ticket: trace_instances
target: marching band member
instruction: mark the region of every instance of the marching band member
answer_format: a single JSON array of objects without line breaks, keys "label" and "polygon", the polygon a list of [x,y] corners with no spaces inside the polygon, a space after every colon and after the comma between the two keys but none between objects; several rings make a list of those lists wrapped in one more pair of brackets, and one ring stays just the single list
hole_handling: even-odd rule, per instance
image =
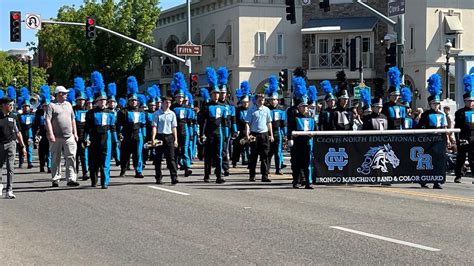
[{"label": "marching band member", "polygon": [[235,107],[231,101],[227,98],[228,90],[227,86],[228,80],[228,71],[226,67],[220,67],[217,71],[218,78],[218,82],[220,90],[219,102],[225,107],[227,111],[226,126],[224,137],[222,155],[223,163],[222,161],[224,177],[229,175],[229,164],[230,144],[230,140],[237,137],[237,127],[235,121]]},{"label": "marching band member", "polygon": [[194,99],[192,93],[188,91],[186,91],[185,96],[185,104],[187,108],[187,117],[189,141],[187,154],[190,158],[190,163],[193,164],[192,160],[195,156],[195,149],[197,140],[197,136],[196,132],[197,128],[197,116],[195,111],[194,110]]},{"label": "marching band member", "polygon": [[383,114],[381,112],[383,105],[383,99],[377,98],[372,101],[369,90],[365,88],[360,91],[361,99],[364,104],[364,108],[368,108],[366,109],[371,111],[362,117],[363,124],[362,125],[362,130],[387,130],[388,124],[387,117]]},{"label": "marching band member", "polygon": [[91,141],[88,150],[91,184],[92,187],[96,187],[98,179],[98,175],[100,170],[101,182],[101,188],[106,189],[108,188],[110,177],[110,167],[112,151],[112,138],[116,135],[112,133],[115,131],[115,120],[113,112],[110,109],[106,108],[107,102],[107,96],[103,87],[100,87],[100,90],[96,93],[95,100],[95,107],[87,112],[86,116],[85,137],[87,142]]},{"label": "marching band member", "polygon": [[24,144],[25,144],[26,154],[22,154],[22,149],[20,149],[19,164],[19,168],[22,168],[23,161],[25,156],[27,160],[28,170],[33,168],[32,160],[33,162],[33,152],[34,136],[32,128],[35,117],[31,110],[30,96],[29,92],[27,88],[24,87],[20,89],[20,96],[18,100],[18,104],[22,109],[22,114],[19,115],[19,128],[22,135]]},{"label": "marching band member", "polygon": [[474,92],[473,88],[474,84],[474,68],[471,68],[471,73],[464,76],[464,92],[463,97],[465,106],[457,111],[455,114],[455,128],[459,128],[461,131],[458,136],[456,141],[457,145],[457,156],[455,170],[455,183],[461,183],[462,169],[464,166],[466,158],[466,153],[468,156],[469,164],[471,168],[471,174],[473,173],[474,163]]},{"label": "marching band member", "polygon": [[348,90],[340,90],[342,91],[338,91],[338,102],[336,107],[334,110],[333,123],[335,127],[336,130],[353,130],[354,120],[354,115],[352,111],[348,108],[349,95],[347,91]]},{"label": "marching band member", "polygon": [[251,135],[255,140],[250,142],[249,181],[255,182],[257,160],[260,156],[260,170],[262,177],[262,182],[271,182],[268,176],[269,169],[268,166],[268,155],[270,147],[270,143],[274,141],[273,133],[271,112],[269,108],[263,105],[265,97],[263,93],[254,95],[254,105],[249,108],[246,118],[246,137],[249,141]]},{"label": "marching band member", "polygon": [[272,126],[274,141],[270,143],[270,147],[268,157],[268,169],[271,165],[271,160],[274,155],[275,171],[275,175],[282,175],[281,169],[283,168],[283,155],[282,150],[283,140],[286,135],[286,113],[284,109],[279,105],[278,84],[277,78],[274,76],[270,76],[269,81],[269,85],[265,92],[266,95],[269,102],[268,107],[270,109],[272,122]]},{"label": "marching band member", "polygon": [[[148,88],[147,89],[147,99],[148,109],[145,113],[146,117],[146,137],[145,142],[149,142],[153,140],[152,137],[152,132],[153,116],[154,114],[157,109],[157,100],[158,94],[159,89],[157,85],[153,84],[154,85]],[[145,166],[149,158],[153,161],[154,161],[155,151],[155,149],[143,149],[143,161]]]},{"label": "marching band member", "polygon": [[389,90],[389,101],[383,105],[382,113],[387,117],[388,121],[388,130],[398,130],[403,128],[404,110],[402,106],[398,105],[398,101],[400,97],[401,73],[397,67],[391,67],[388,72],[389,82],[390,85]]},{"label": "marching band member", "polygon": [[[116,84],[114,83],[109,83],[107,86],[107,97],[108,95],[107,103],[107,107],[112,113],[114,117],[114,125],[116,124],[117,120],[117,116],[118,112],[116,96]],[[112,137],[112,158],[114,158],[116,166],[120,166],[120,144],[119,146],[120,141],[118,140],[117,131],[115,130],[111,133],[115,136]]]},{"label": "marching band member", "polygon": [[308,87],[308,106],[309,110],[308,111],[311,117],[313,117],[315,121],[315,130],[319,130],[319,123],[320,113],[318,109],[317,96],[318,98],[316,86],[312,85]]},{"label": "marching band member", "polygon": [[175,156],[175,151],[178,146],[177,131],[177,123],[176,114],[170,110],[172,99],[166,96],[162,98],[162,107],[155,112],[153,116],[153,120],[151,138],[154,143],[159,140],[163,142],[161,146],[156,147],[156,155],[154,158],[156,184],[162,184],[162,175],[161,166],[163,155],[166,159],[167,167],[170,172],[171,184],[174,185],[178,183],[177,172],[177,166]]},{"label": "marching band member", "polygon": [[128,106],[120,111],[117,116],[117,130],[119,139],[122,139],[120,155],[121,171],[119,176],[124,176],[126,172],[128,164],[130,160],[130,155],[133,155],[133,165],[135,169],[135,178],[143,178],[142,169],[143,171],[142,151],[144,144],[146,125],[145,114],[139,111],[137,91],[138,93],[138,85],[135,76],[130,76],[127,80]]},{"label": "marching band member", "polygon": [[320,84],[322,88],[326,95],[325,97],[326,107],[321,113],[320,118],[320,120],[321,130],[326,131],[331,131],[336,130],[336,128],[334,124],[334,113],[336,105],[336,97],[335,97],[333,88],[331,84],[328,80],[323,80]]},{"label": "marching band member", "polygon": [[190,169],[190,158],[188,152],[189,139],[188,132],[188,124],[187,120],[188,114],[188,110],[183,104],[186,90],[187,92],[187,84],[185,80],[184,74],[181,72],[176,72],[174,76],[173,80],[171,84],[171,91],[175,98],[175,103],[171,105],[170,109],[176,114],[178,125],[177,129],[178,139],[178,147],[175,155],[178,165],[180,165],[185,172],[185,177],[191,176],[192,172]]},{"label": "marching band member", "polygon": [[[420,120],[416,128],[423,129],[441,129],[447,127],[447,123],[446,119],[445,114],[440,111],[441,80],[439,74],[434,74],[429,77],[428,81],[428,85],[427,89],[430,95],[428,98],[430,109],[422,113]],[[433,189],[442,189],[441,185],[438,183],[434,183]],[[426,183],[420,183],[421,187],[427,188]]]},{"label": "marching band member", "polygon": [[73,108],[75,115],[77,131],[78,131],[78,141],[76,159],[76,168],[77,174],[79,171],[79,164],[81,165],[82,175],[83,173],[82,180],[86,180],[89,179],[88,172],[88,160],[87,147],[84,145],[85,141],[84,135],[85,129],[85,124],[86,114],[88,110],[86,108],[86,97],[84,89],[85,87],[84,80],[80,77],[74,78],[74,90],[70,90],[68,97],[72,96],[71,93],[76,95],[75,100],[76,104]]},{"label": "marching band member", "polygon": [[401,101],[403,106],[405,110],[404,115],[402,127],[404,129],[411,129],[414,127],[413,122],[413,120],[411,116],[411,108],[410,104],[412,100],[412,93],[410,88],[408,87],[404,87],[401,91]]},{"label": "marching band member", "polygon": [[40,172],[45,172],[44,166],[48,167],[46,172],[51,173],[51,155],[49,149],[49,142],[47,137],[47,133],[45,125],[45,117],[44,115],[48,105],[51,101],[50,88],[47,84],[40,87],[40,95],[39,100],[40,106],[37,110],[35,114],[35,120],[34,125],[36,138],[38,142],[38,153],[40,169]]},{"label": "marching band member", "polygon": [[241,143],[241,140],[245,139],[246,122],[245,121],[249,106],[249,102],[250,86],[248,81],[242,81],[240,88],[236,92],[236,96],[240,104],[236,111],[236,119],[237,131],[239,132],[238,137],[234,139],[232,153],[232,163],[234,168],[235,168],[242,155],[242,165],[248,165],[249,152],[249,147],[248,143]]},{"label": "marching band member", "polygon": [[[298,189],[300,184],[304,183],[306,189],[313,189],[312,184],[312,172],[313,166],[312,162],[313,148],[313,141],[311,136],[292,136],[293,131],[315,131],[315,119],[309,114],[308,105],[308,99],[306,85],[303,78],[298,77],[293,79],[294,91],[295,96],[299,99],[298,112],[295,117],[295,119],[288,124],[288,135],[293,137],[288,142],[291,149],[291,164],[293,180],[293,188]],[[305,182],[301,182],[304,178]]]}]

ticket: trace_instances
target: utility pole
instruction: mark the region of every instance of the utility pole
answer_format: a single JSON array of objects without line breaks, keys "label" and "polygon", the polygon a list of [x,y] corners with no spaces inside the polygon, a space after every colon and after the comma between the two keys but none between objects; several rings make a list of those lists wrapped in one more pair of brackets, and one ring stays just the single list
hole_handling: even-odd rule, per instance
[{"label": "utility pole", "polygon": [[[187,19],[188,37],[188,43],[192,43],[191,30],[191,0],[187,0]],[[193,74],[192,73],[192,64],[191,57],[186,57],[187,62],[186,62],[188,65],[189,75]]]}]

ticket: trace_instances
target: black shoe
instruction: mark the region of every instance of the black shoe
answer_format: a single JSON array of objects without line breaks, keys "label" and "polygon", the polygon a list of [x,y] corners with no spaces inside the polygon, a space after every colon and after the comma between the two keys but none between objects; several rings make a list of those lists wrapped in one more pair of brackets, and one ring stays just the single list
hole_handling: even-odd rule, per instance
[{"label": "black shoe", "polygon": [[119,176],[121,177],[125,176],[126,170],[127,169],[121,169]]},{"label": "black shoe", "polygon": [[292,187],[293,185],[293,189],[299,189],[299,188],[298,184],[293,184]]},{"label": "black shoe", "polygon": [[184,166],[180,166],[179,170],[185,170],[185,167]]},{"label": "black shoe", "polygon": [[108,189],[108,186],[104,185],[103,186],[102,184],[101,189]]},{"label": "black shoe", "polygon": [[267,178],[262,178],[262,180],[260,181],[265,182],[272,182],[271,179]]},{"label": "black shoe", "polygon": [[78,182],[74,181],[69,181],[68,183],[67,181],[67,186],[72,187],[76,187],[80,185]]},{"label": "black shoe", "polygon": [[185,175],[183,176],[188,177],[192,174],[192,170],[188,170],[190,169],[186,170],[185,171]]},{"label": "black shoe", "polygon": [[226,180],[222,178],[217,178],[216,181],[217,184],[221,184],[226,182]]},{"label": "black shoe", "polygon": [[87,174],[82,176],[82,180],[85,181],[89,179],[89,177]]},{"label": "black shoe", "polygon": [[40,172],[42,173],[46,172],[45,171],[44,167],[40,167]]},{"label": "black shoe", "polygon": [[282,175],[284,174],[280,171],[276,171],[275,174],[276,175]]},{"label": "black shoe", "polygon": [[160,185],[164,183],[160,180],[156,180],[155,183],[156,184]]},{"label": "black shoe", "polygon": [[311,185],[307,185],[306,187],[305,185],[305,189],[313,190],[314,189]]},{"label": "black shoe", "polygon": [[283,164],[281,165],[281,169],[283,169],[287,167],[287,165]]},{"label": "black shoe", "polygon": [[251,182],[255,182],[255,180],[256,182],[255,177],[250,177],[249,180]]},{"label": "black shoe", "polygon": [[135,176],[135,178],[141,178],[139,179],[144,178],[143,174],[141,173],[137,173]]},{"label": "black shoe", "polygon": [[91,187],[95,188],[96,186],[97,188],[97,183],[91,183]]},{"label": "black shoe", "polygon": [[439,183],[434,183],[433,188],[434,189],[443,189]]},{"label": "black shoe", "polygon": [[178,184],[180,182],[176,179],[174,180],[172,180],[171,184],[174,185]]},{"label": "black shoe", "polygon": [[420,183],[420,187],[423,188],[429,188],[426,183]]},{"label": "black shoe", "polygon": [[454,183],[461,183],[461,177],[457,177],[454,179]]},{"label": "black shoe", "polygon": [[120,161],[116,161],[115,166],[120,166]]},{"label": "black shoe", "polygon": [[241,163],[243,164],[241,165],[245,165],[244,166],[249,164],[247,163],[249,162],[245,161]]},{"label": "black shoe", "polygon": [[234,163],[232,165],[233,168],[236,168],[238,166],[236,165],[238,164]]},{"label": "black shoe", "polygon": [[230,172],[228,171],[224,171],[224,176],[229,176],[230,174]]},{"label": "black shoe", "polygon": [[53,181],[52,183],[52,187],[59,187],[59,185],[58,181]]},{"label": "black shoe", "polygon": [[35,167],[31,164],[29,164],[28,167],[28,169],[31,169]]},{"label": "black shoe", "polygon": [[206,183],[210,183],[210,178],[208,177],[204,177],[204,182]]}]

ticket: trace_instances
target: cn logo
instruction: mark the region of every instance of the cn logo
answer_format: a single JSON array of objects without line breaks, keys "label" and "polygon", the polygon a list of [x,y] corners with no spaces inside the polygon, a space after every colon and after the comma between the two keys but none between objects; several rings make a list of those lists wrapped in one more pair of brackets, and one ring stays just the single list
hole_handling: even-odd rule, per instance
[{"label": "cn logo", "polygon": [[417,162],[417,166],[416,169],[419,170],[433,170],[432,157],[432,156],[428,154],[424,154],[424,149],[421,147],[412,147],[410,151],[410,158],[413,162]]},{"label": "cn logo", "polygon": [[343,169],[348,163],[348,155],[345,151],[345,148],[341,148],[337,151],[333,148],[329,148],[329,150],[325,156],[325,162],[327,166],[329,171],[333,171],[336,166],[339,170],[343,170]]}]

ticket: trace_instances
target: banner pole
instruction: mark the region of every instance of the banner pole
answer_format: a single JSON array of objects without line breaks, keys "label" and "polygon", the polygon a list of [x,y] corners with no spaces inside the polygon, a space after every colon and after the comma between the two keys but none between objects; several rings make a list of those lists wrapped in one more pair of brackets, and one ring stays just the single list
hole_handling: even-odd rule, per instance
[{"label": "banner pole", "polygon": [[375,135],[373,134],[382,135],[399,135],[422,134],[434,134],[459,133],[460,129],[455,128],[453,129],[422,129],[400,130],[385,130],[381,131],[375,130],[351,131],[293,131],[292,136],[321,136],[342,135]]}]

